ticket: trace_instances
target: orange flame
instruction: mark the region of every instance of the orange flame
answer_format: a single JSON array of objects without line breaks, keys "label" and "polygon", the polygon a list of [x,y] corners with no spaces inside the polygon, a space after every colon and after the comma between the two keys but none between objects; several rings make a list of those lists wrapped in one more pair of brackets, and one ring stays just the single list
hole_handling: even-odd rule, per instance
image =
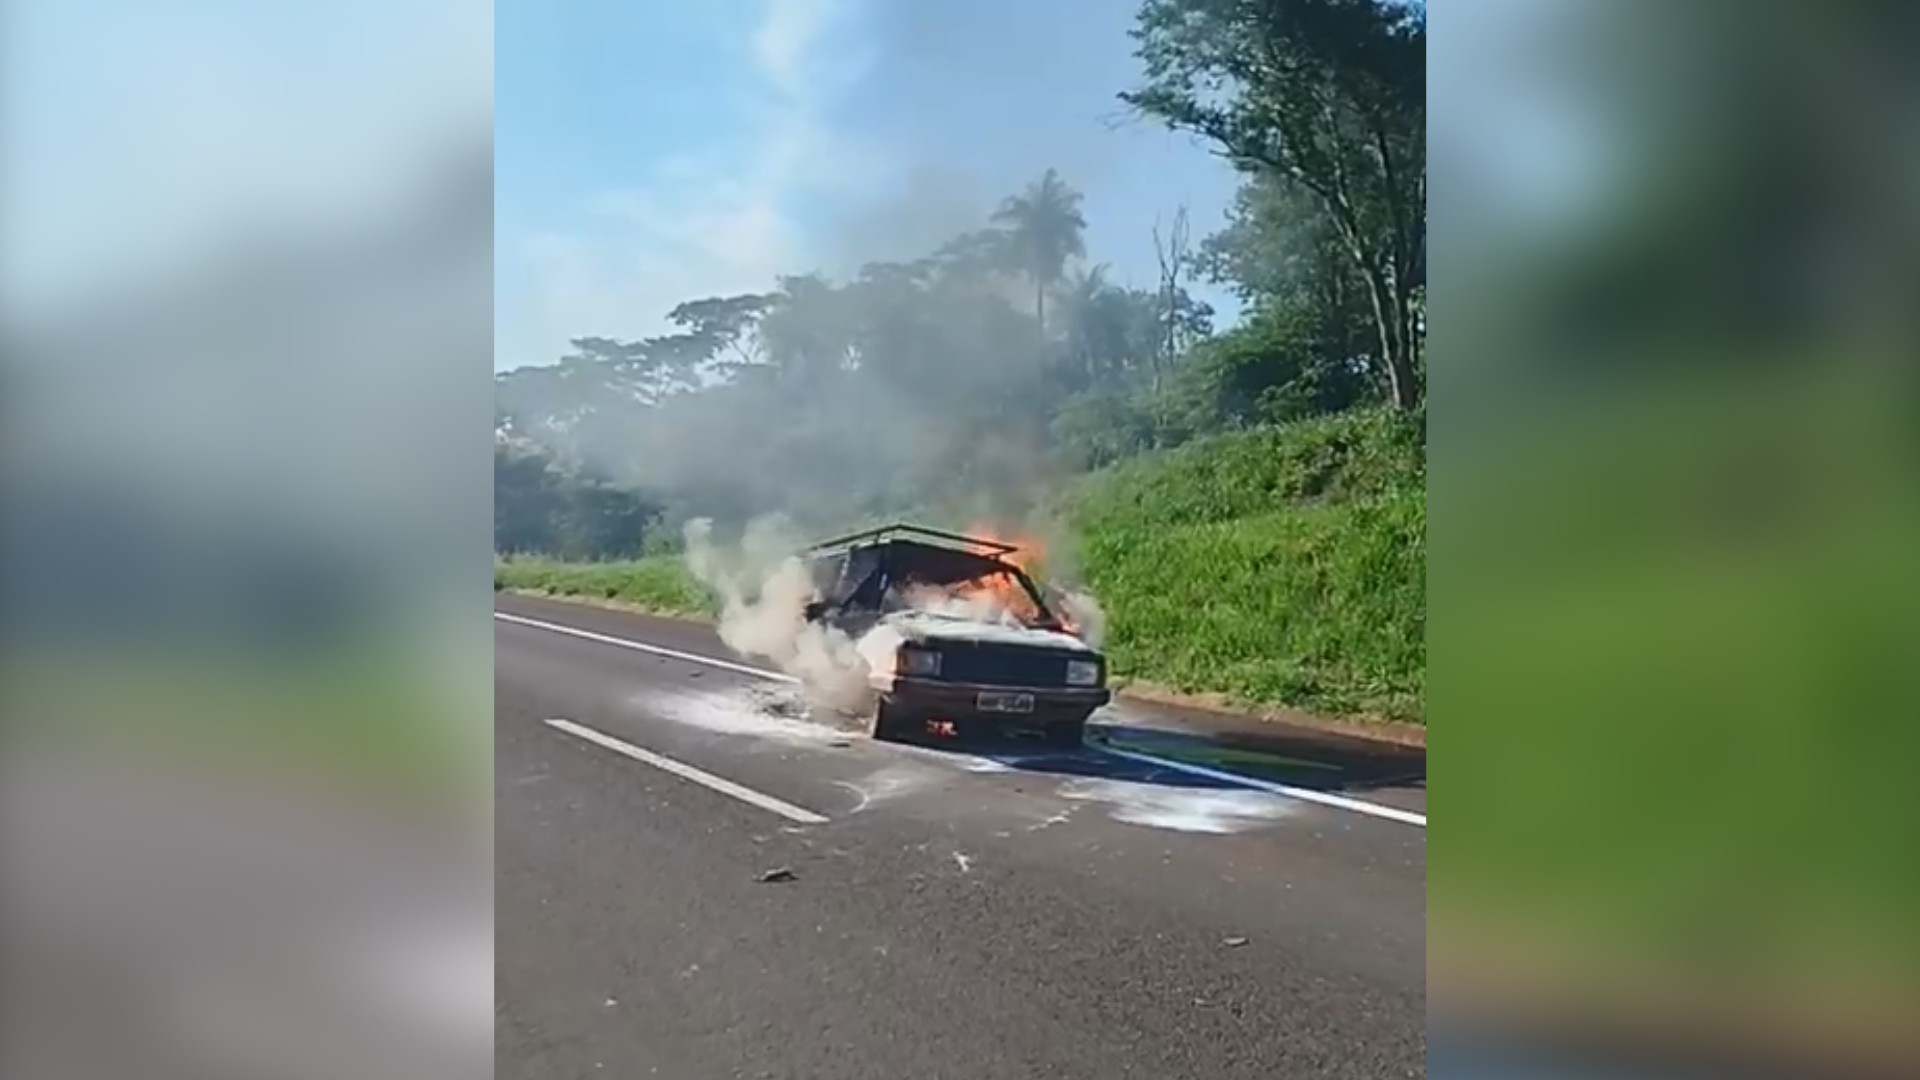
[{"label": "orange flame", "polygon": [[[1023,586],[1010,575],[998,574],[958,585],[947,591],[950,596],[970,605],[979,604],[1009,615],[1024,625],[1032,626],[1042,623],[1040,612]],[[1023,571],[1046,596],[1047,590],[1036,574],[1045,557],[1045,544],[1038,537],[1024,534],[1007,534],[991,525],[977,523],[966,530],[966,535],[1016,547],[1015,551],[1001,558]],[[1081,630],[1065,612],[1054,610],[1055,625],[1069,634],[1081,637]]]}]

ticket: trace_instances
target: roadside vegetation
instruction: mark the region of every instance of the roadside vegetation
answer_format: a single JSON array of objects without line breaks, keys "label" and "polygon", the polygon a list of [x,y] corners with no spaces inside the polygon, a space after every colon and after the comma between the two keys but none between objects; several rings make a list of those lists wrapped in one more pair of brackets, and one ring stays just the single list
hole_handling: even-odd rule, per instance
[{"label": "roadside vegetation", "polygon": [[539,555],[497,558],[494,575],[496,590],[514,590],[559,597],[610,601],[660,615],[704,617],[718,614],[713,596],[692,576],[681,556],[668,554],[624,560],[589,562],[566,562]]},{"label": "roadside vegetation", "polygon": [[[712,604],[674,556],[684,521],[707,516],[724,532],[776,511],[813,534],[898,518],[961,527],[985,520],[1064,541],[1059,570],[1085,580],[1108,610],[1108,644],[1119,674],[1173,688],[1350,716],[1424,718],[1425,7],[1386,0],[1300,0],[1270,7],[1148,0],[1138,10],[1138,84],[1114,89],[1139,120],[1191,133],[1241,170],[1241,190],[1222,227],[1193,241],[1183,207],[1146,221],[1099,224],[1147,234],[1158,257],[1157,281],[1125,284],[1097,256],[1079,190],[1049,168],[983,220],[916,259],[872,263],[842,280],[803,271],[779,278],[766,293],[691,298],[665,314],[671,332],[635,341],[583,335],[570,355],[501,373],[496,382],[495,587],[622,603],[673,614],[704,614]],[[1243,311],[1229,327],[1193,291],[1196,281],[1233,291]]]},{"label": "roadside vegetation", "polygon": [[[1403,720],[1422,719],[1425,603],[1423,442],[1407,419],[1379,410],[1217,436],[1090,475],[1066,500],[1078,572],[1108,610],[1110,630],[1106,645],[1117,675],[1187,692],[1217,693],[1243,702]],[[635,559],[572,563],[539,556],[503,558],[495,564],[495,588],[616,603],[666,615],[705,616],[714,613],[713,599],[673,553]]]},{"label": "roadside vegetation", "polygon": [[1077,498],[1072,512],[1083,575],[1109,613],[1108,651],[1118,673],[1184,691],[1220,693],[1249,703],[1286,705],[1338,715],[1423,720],[1425,648],[1425,508],[1423,442],[1412,422],[1378,411],[1210,437],[1161,456],[1127,463],[1095,478]]}]

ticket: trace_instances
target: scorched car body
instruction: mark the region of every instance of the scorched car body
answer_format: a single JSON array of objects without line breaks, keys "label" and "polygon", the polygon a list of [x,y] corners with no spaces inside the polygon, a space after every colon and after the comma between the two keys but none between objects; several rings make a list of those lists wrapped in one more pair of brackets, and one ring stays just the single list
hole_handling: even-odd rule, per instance
[{"label": "scorched car body", "polygon": [[[1018,550],[1010,545],[898,524],[828,541],[806,552],[818,599],[807,607],[807,618],[834,626],[858,639],[883,626],[895,632],[873,640],[898,643],[871,674],[878,699],[874,724],[878,736],[986,728],[1041,737],[1057,745],[1080,745],[1088,716],[1111,699],[1104,656],[1067,631],[1025,571],[1005,558]],[[927,597],[962,597],[1005,596],[993,618],[947,612],[974,605],[927,603]]]}]

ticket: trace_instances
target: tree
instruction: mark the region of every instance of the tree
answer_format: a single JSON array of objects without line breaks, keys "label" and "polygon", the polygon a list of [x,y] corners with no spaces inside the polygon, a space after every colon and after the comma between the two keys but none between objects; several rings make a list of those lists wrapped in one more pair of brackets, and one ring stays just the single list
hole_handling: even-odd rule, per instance
[{"label": "tree", "polygon": [[[638,340],[583,337],[559,364],[507,373],[496,382],[496,430],[541,458],[539,466],[500,461],[497,534],[503,546],[557,552],[618,553],[660,531],[656,523],[707,515],[740,520],[775,508],[819,525],[983,496],[1029,496],[1064,443],[1070,459],[1102,463],[1182,436],[1161,422],[1170,413],[1144,392],[1172,337],[1180,349],[1209,334],[1210,310],[1186,293],[1181,276],[1137,289],[1118,285],[1098,266],[1085,271],[1079,196],[1050,171],[1002,205],[996,218],[917,259],[866,265],[849,280],[808,274],[781,277],[771,292],[703,297],[673,307],[666,333]],[[1185,265],[1176,242],[1169,257]]]},{"label": "tree", "polygon": [[790,381],[813,387],[851,366],[853,345],[853,323],[844,292],[820,274],[786,275],[779,280],[780,289],[759,325],[762,348],[780,376]]},{"label": "tree", "polygon": [[1193,262],[1197,272],[1215,284],[1229,286],[1247,306],[1256,307],[1278,300],[1292,300],[1323,286],[1327,277],[1340,276],[1357,282],[1342,244],[1310,191],[1276,174],[1258,173],[1245,178],[1228,209],[1226,227],[1202,240]]},{"label": "tree", "polygon": [[964,233],[948,241],[929,260],[930,268],[939,270],[950,279],[985,279],[1021,269],[1017,252],[1012,249],[1011,233],[995,228],[985,228]]},{"label": "tree", "polygon": [[[1358,366],[1360,397],[1384,401],[1393,399],[1384,368],[1372,362],[1379,348],[1365,291],[1327,218],[1316,210],[1310,193],[1273,175],[1255,175],[1243,184],[1230,211],[1228,226],[1205,240],[1194,263],[1214,283],[1231,285],[1249,307],[1253,322],[1268,315],[1289,322],[1310,316],[1314,370],[1341,371],[1341,382],[1353,382],[1348,374]],[[1417,330],[1422,326],[1417,305],[1414,313]]]},{"label": "tree", "polygon": [[771,294],[743,294],[727,297],[714,297],[690,301],[678,305],[667,317],[683,328],[687,335],[704,345],[706,355],[710,361],[723,349],[733,354],[734,359],[727,366],[752,366],[760,361],[754,333],[760,321],[777,300]]},{"label": "tree", "polygon": [[1181,275],[1193,265],[1194,259],[1189,249],[1189,221],[1187,209],[1183,204],[1176,212],[1168,232],[1163,235],[1157,220],[1152,231],[1153,244],[1159,271],[1160,288],[1158,313],[1159,337],[1154,364],[1156,383],[1161,369],[1171,364],[1177,355],[1195,341],[1210,332],[1212,311],[1210,306],[1194,301],[1181,284]]},{"label": "tree", "polygon": [[1372,396],[1365,371],[1355,366],[1352,356],[1324,339],[1325,322],[1313,307],[1299,304],[1288,307],[1273,306],[1261,309],[1243,324],[1193,348],[1168,389],[1166,407],[1180,418],[1182,426],[1195,431],[1230,429],[1265,423],[1281,423],[1347,410]]},{"label": "tree", "polygon": [[1309,192],[1365,288],[1377,343],[1376,359],[1395,405],[1414,409],[1424,394],[1414,296],[1425,283],[1425,6],[1373,0],[1145,0],[1133,34],[1147,73],[1142,87],[1121,95],[1122,101],[1176,129],[1200,134],[1244,171],[1276,176]]},{"label": "tree", "polygon": [[638,557],[645,548],[647,534],[660,517],[660,508],[638,494],[612,484],[605,477],[584,473],[566,478],[559,503],[554,553],[568,559],[583,560]]},{"label": "tree", "polygon": [[1072,467],[1086,470],[1101,468],[1152,447],[1156,427],[1137,396],[1126,392],[1102,390],[1080,395],[1066,402],[1052,422],[1050,430],[1059,452]]},{"label": "tree", "polygon": [[1069,276],[1060,294],[1061,306],[1057,312],[1061,341],[1060,359],[1067,373],[1066,388],[1074,393],[1096,387],[1112,389],[1130,383],[1138,373],[1158,374],[1165,365],[1169,338],[1181,348],[1211,332],[1212,308],[1190,296],[1176,281],[1169,292],[1165,284],[1158,291],[1117,287],[1107,280],[1105,263]]},{"label": "tree", "polygon": [[1063,360],[1069,389],[1081,391],[1110,376],[1116,368],[1125,364],[1133,348],[1136,327],[1130,326],[1122,292],[1107,282],[1107,264],[1099,264],[1079,272],[1066,282],[1059,315],[1063,330]]},{"label": "tree", "polygon": [[1082,195],[1062,181],[1055,170],[1049,169],[1023,193],[1006,199],[991,219],[1005,230],[1010,259],[1031,279],[1035,288],[1035,316],[1043,334],[1047,331],[1045,301],[1047,293],[1061,280],[1068,262],[1085,254],[1083,234],[1087,224],[1081,211]]},{"label": "tree", "polygon": [[564,468],[539,447],[514,445],[497,439],[494,463],[495,551],[503,554],[543,553],[570,559],[625,558],[639,554],[660,516],[660,508],[646,498],[618,486],[591,470]]},{"label": "tree", "polygon": [[495,446],[493,499],[494,519],[494,544],[496,552],[512,554],[550,550],[553,525],[555,477],[549,470],[546,458],[536,452],[497,441]]}]

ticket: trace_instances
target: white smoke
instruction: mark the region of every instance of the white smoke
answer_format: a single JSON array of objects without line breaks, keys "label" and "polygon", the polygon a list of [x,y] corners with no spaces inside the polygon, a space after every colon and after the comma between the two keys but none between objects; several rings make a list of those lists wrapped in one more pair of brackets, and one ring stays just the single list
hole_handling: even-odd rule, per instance
[{"label": "white smoke", "polygon": [[1053,605],[1059,608],[1059,613],[1074,628],[1077,635],[1090,647],[1097,650],[1102,648],[1107,627],[1107,618],[1104,610],[1094,595],[1087,591],[1075,589],[1060,589],[1052,598]]},{"label": "white smoke", "polygon": [[817,591],[805,564],[793,553],[801,547],[783,518],[763,518],[749,524],[736,551],[725,551],[713,543],[710,519],[690,521],[685,530],[687,564],[696,578],[716,592],[723,603],[718,628],[722,640],[739,655],[767,660],[799,680],[812,704],[850,713],[862,712],[871,704],[871,673],[891,667],[891,657],[902,639],[892,628],[877,627],[857,641],[842,630],[806,620],[805,608]]},{"label": "white smoke", "polygon": [[[806,606],[819,595],[806,563],[795,554],[804,546],[786,520],[777,516],[757,519],[748,525],[735,549],[715,544],[710,519],[693,520],[685,528],[687,565],[694,576],[718,595],[722,605],[718,628],[722,640],[739,655],[765,660],[800,681],[811,705],[861,715],[873,706],[873,673],[889,671],[904,635],[883,621],[857,639],[840,629],[806,619]],[[909,590],[901,598],[903,608],[1013,628],[1027,624],[1004,594],[982,589],[960,594],[931,586]],[[1095,598],[1084,590],[1048,590],[1049,602],[1091,647],[1098,648],[1106,627],[1106,616]]]}]

